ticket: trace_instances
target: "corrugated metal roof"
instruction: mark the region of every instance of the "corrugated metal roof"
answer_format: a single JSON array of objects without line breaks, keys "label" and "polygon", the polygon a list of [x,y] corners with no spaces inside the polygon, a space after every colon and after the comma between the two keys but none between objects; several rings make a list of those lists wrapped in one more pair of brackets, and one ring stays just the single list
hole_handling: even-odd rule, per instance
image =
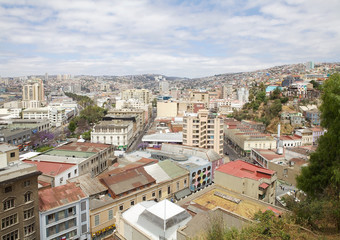
[{"label": "corrugated metal roof", "polygon": [[98,178],[92,178],[89,172],[86,174],[82,175],[75,178],[69,179],[68,182],[71,182],[78,183],[83,191],[89,196],[91,196],[107,191],[107,187],[102,184],[99,180]]},{"label": "corrugated metal roof", "polygon": [[152,165],[146,166],[144,167],[145,171],[155,179],[156,179],[156,183],[158,183],[166,181],[173,179],[172,178],[168,176],[168,174],[158,165],[160,164],[154,164]]},{"label": "corrugated metal roof", "polygon": [[23,160],[23,162],[32,164],[36,165],[38,170],[42,172],[43,174],[51,176],[56,176],[62,173],[75,166],[75,164],[65,163],[46,162],[40,161]]},{"label": "corrugated metal roof", "polygon": [[79,187],[74,183],[68,183],[68,184],[52,188],[45,189],[41,190],[38,191],[39,197],[39,210],[41,211],[45,211],[65,205],[70,203],[75,202],[87,197],[80,187]]},{"label": "corrugated metal roof", "polygon": [[169,177],[173,179],[183,175],[188,174],[188,171],[180,167],[175,163],[169,160],[165,160],[158,163],[160,167],[164,170]]}]

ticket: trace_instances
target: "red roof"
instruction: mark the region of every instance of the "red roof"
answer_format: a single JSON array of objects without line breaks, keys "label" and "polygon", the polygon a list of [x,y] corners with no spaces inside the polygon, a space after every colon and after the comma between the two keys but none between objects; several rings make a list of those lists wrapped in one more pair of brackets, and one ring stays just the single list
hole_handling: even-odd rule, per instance
[{"label": "red roof", "polygon": [[262,183],[258,186],[261,188],[265,189],[270,185],[266,183]]},{"label": "red roof", "polygon": [[78,201],[86,197],[86,195],[82,190],[81,188],[76,185],[76,183],[69,183],[64,185],[52,188],[43,189],[38,191],[39,199],[39,210],[42,211],[46,211],[55,208],[60,207],[67,204]]},{"label": "red roof", "polygon": [[55,176],[56,176],[71,168],[75,166],[75,164],[65,163],[47,162],[43,161],[39,161],[23,160],[23,162],[33,164],[37,166],[38,171],[41,171],[44,175]]},{"label": "red roof", "polygon": [[257,180],[264,178],[270,179],[272,177],[271,176],[276,172],[271,170],[267,169],[248,163],[241,160],[235,160],[237,161],[232,161],[225,164],[224,164],[215,170],[221,172],[231,175],[242,178],[247,178]]}]

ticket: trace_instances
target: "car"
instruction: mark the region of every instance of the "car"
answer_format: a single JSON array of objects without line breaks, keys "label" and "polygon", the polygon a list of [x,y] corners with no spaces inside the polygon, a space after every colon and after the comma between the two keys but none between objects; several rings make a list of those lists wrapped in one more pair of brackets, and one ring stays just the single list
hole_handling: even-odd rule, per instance
[{"label": "car", "polygon": [[229,155],[229,153],[227,152],[225,152],[225,155]]}]

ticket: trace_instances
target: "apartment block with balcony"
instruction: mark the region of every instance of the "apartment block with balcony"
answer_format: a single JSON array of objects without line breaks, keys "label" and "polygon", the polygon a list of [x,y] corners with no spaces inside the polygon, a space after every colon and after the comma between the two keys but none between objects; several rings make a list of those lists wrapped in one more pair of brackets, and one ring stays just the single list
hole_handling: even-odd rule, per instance
[{"label": "apartment block with balcony", "polygon": [[183,134],[183,145],[203,148],[208,149],[212,149],[216,152],[221,155],[223,154],[223,136],[224,132],[223,125],[223,120],[215,116],[216,115],[209,114],[209,111],[204,109],[200,109],[197,114],[191,114],[184,117]]}]

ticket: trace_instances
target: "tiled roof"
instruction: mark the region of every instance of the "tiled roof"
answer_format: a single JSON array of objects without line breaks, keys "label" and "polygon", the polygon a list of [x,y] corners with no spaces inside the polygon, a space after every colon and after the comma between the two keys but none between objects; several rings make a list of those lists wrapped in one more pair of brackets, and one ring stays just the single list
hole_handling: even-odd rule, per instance
[{"label": "tiled roof", "polygon": [[181,167],[180,167],[176,164],[173,162],[169,160],[164,160],[166,161],[161,161],[160,160],[159,165],[168,175],[170,177],[173,179],[184,175],[188,173],[188,172]]},{"label": "tiled roof", "polygon": [[271,170],[267,169],[245,162],[241,160],[237,160],[225,164],[216,169],[216,171],[222,172],[231,175],[242,178],[247,178],[257,180],[264,178],[270,179],[272,177],[271,176],[276,172]]},{"label": "tiled roof", "polygon": [[156,182],[156,180],[152,177],[145,171],[143,167],[139,167],[139,168],[128,170],[118,174],[112,176],[108,176],[100,179],[100,181],[112,191],[116,195],[127,192],[146,185],[151,184]]},{"label": "tiled roof", "polygon": [[60,207],[64,205],[78,201],[86,197],[85,193],[84,193],[80,187],[79,187],[74,183],[68,183],[68,184],[52,188],[45,189],[41,190],[38,191],[39,197],[39,210],[42,211],[46,211],[55,208]]},{"label": "tiled roof", "polygon": [[75,166],[75,164],[65,163],[48,162],[40,161],[23,160],[23,162],[32,164],[36,165],[38,170],[42,172],[44,175],[55,176],[56,176],[71,168]]}]

